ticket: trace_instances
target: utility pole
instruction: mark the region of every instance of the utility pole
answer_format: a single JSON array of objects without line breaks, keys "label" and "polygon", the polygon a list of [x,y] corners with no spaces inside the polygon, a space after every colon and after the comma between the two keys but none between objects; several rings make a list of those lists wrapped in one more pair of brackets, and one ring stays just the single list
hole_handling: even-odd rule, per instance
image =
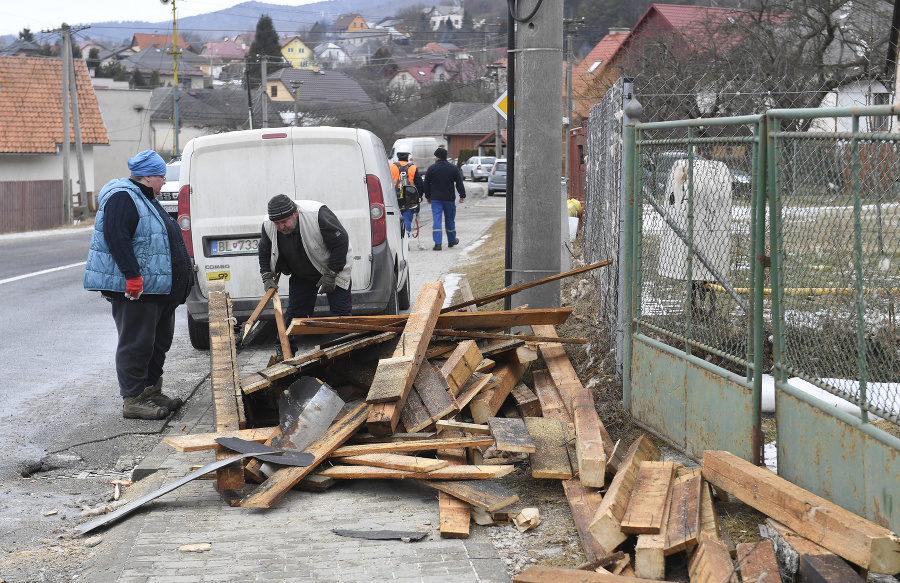
[{"label": "utility pole", "polygon": [[[268,55],[261,55],[261,75],[263,94],[267,94],[267,61]],[[261,95],[262,123],[262,128],[268,128],[267,109],[267,98]]]},{"label": "utility pole", "polygon": [[566,32],[566,87],[567,97],[566,101],[565,132],[565,156],[564,163],[567,191],[570,183],[570,133],[572,126],[572,91],[573,39],[577,34],[577,28],[584,25],[584,17],[580,19],[564,19],[564,25]]},{"label": "utility pole", "polygon": [[[509,15],[516,23],[515,63],[509,65],[515,72],[515,95],[520,97],[510,107],[515,107],[514,175],[513,220],[511,274],[513,281],[526,283],[560,273],[562,246],[562,194],[561,189],[562,143],[560,99],[562,92],[562,78],[563,0],[520,0]],[[560,284],[556,282],[529,289],[513,295],[513,306],[527,304],[532,308],[556,308],[560,302]]]},{"label": "utility pole", "polygon": [[[491,64],[486,67],[491,70],[491,76],[494,81],[494,93],[495,101],[499,99],[500,91],[500,71],[503,67],[501,65]],[[498,158],[502,157],[501,118],[499,111],[496,115],[495,146],[495,156]]]},{"label": "utility pole", "polygon": [[249,129],[253,130],[252,103],[249,72],[249,64],[247,59],[245,56],[245,80],[247,89],[248,109]]},{"label": "utility pole", "polygon": [[290,83],[294,93],[294,126],[299,128],[299,108],[300,98],[299,89],[303,82],[299,80],[292,80]]},{"label": "utility pole", "polygon": [[70,181],[70,89],[70,79],[67,68],[69,63],[66,55],[71,53],[69,25],[62,23],[63,37],[63,53],[61,60],[62,92],[63,127],[63,140],[62,144],[63,162],[63,223],[69,223],[72,218],[72,197]]},{"label": "utility pole", "polygon": [[86,217],[88,212],[86,184],[80,124],[80,118],[77,93],[77,86],[72,51],[71,28],[67,27],[62,31],[65,36],[64,43],[64,59],[63,64],[64,74],[69,76],[70,81],[69,86],[73,125],[76,148],[76,157],[79,187],[79,217]]},{"label": "utility pole", "polygon": [[178,58],[182,53],[178,50],[177,37],[177,29],[176,6],[175,0],[161,0],[164,5],[171,1],[172,5],[173,19],[173,51],[168,54],[173,56],[174,63],[173,68],[174,73],[173,76],[174,83],[173,94],[173,114],[174,140],[173,157],[180,157],[179,134],[179,94],[178,71]]}]

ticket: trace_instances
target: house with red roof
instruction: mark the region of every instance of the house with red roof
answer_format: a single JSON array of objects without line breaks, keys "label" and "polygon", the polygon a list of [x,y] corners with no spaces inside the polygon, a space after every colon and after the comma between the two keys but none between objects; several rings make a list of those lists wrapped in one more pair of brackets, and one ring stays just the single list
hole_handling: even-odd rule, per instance
[{"label": "house with red roof", "polygon": [[[130,46],[135,52],[139,52],[148,48],[153,45],[161,47],[167,46],[173,42],[173,35],[168,34],[144,33],[134,33]],[[180,49],[189,46],[180,35],[178,35],[177,44]]]}]

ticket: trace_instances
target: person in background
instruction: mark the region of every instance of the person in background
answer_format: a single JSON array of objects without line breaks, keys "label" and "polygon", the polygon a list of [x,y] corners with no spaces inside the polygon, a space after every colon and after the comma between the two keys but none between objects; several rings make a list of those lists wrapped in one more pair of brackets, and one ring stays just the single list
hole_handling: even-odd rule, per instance
[{"label": "person in background", "polygon": [[163,371],[166,355],[173,341],[176,308],[185,302],[193,284],[192,264],[178,226],[156,199],[166,180],[166,164],[156,152],[147,149],[127,161],[131,177],[112,180],[100,191],[92,239],[84,276],[84,289],[98,291],[110,302],[118,334],[118,343],[115,361],[120,394],[123,399],[123,417],[131,419],[163,419],[182,406],[183,400],[162,394]]},{"label": "person in background", "polygon": [[[403,207],[402,214],[406,233],[411,233],[413,217],[418,210],[418,204],[424,191],[424,184],[421,174],[417,171],[417,167],[408,161],[410,153],[406,146],[400,146],[396,153],[398,160],[390,165],[393,183],[399,206]],[[417,191],[414,202],[406,199],[405,192],[410,185],[414,186]]]},{"label": "person in background", "polygon": [[458,168],[447,160],[448,151],[444,148],[440,147],[434,151],[435,163],[429,167],[425,174],[424,181],[424,194],[426,201],[431,204],[433,219],[433,230],[434,250],[438,251],[442,249],[442,231],[441,222],[443,218],[448,240],[448,247],[453,247],[459,243],[455,229],[456,201],[454,186],[459,195],[459,204],[465,203],[466,193],[462,175]]},{"label": "person in background", "polygon": [[[290,275],[288,307],[285,311],[285,325],[295,318],[308,318],[313,316],[317,294],[325,292],[332,316],[351,316],[351,281],[352,249],[347,231],[332,211],[323,203],[303,199],[296,203],[283,193],[271,198],[268,204],[268,220],[263,222],[259,247],[259,262],[262,281],[266,291],[277,286],[276,273]],[[282,358],[280,343],[276,343],[276,356]]]}]

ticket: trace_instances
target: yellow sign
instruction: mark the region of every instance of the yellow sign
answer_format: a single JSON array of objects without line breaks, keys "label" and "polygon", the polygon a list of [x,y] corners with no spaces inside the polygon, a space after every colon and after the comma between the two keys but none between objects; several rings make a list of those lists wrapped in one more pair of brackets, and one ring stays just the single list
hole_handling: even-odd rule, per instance
[{"label": "yellow sign", "polygon": [[491,106],[505,119],[507,119],[507,91],[504,91],[499,97]]},{"label": "yellow sign", "polygon": [[207,272],[206,277],[207,281],[219,281],[217,280],[230,281],[230,271],[219,271],[217,272]]}]

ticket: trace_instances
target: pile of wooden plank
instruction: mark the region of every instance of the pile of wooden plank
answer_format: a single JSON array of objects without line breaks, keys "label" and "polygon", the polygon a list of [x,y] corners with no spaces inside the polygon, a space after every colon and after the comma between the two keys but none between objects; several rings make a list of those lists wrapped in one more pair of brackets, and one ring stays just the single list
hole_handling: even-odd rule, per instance
[{"label": "pile of wooden plank", "polygon": [[[516,581],[602,581],[623,577],[664,581],[668,558],[685,553],[691,581],[721,583],[778,576],[778,566],[769,540],[729,548],[718,523],[714,495],[731,495],[769,516],[768,535],[800,550],[795,568],[822,575],[842,566],[859,578],[844,560],[867,572],[900,573],[900,540],[894,534],[727,452],[707,451],[701,467],[691,469],[662,460],[655,442],[645,434],[630,444],[612,441],[600,420],[590,391],[583,386],[566,354],[554,328],[569,316],[571,309],[477,312],[471,299],[466,312],[442,307],[445,297],[440,282],[424,285],[409,316],[375,316],[296,320],[288,327],[291,334],[353,331],[341,339],[244,377],[238,376],[229,298],[220,284],[210,282],[211,360],[216,432],[166,440],[180,450],[215,449],[219,457],[227,455],[214,440],[227,435],[270,444],[281,431],[254,410],[262,403],[271,402],[295,379],[309,374],[335,386],[347,384],[360,395],[306,451],[315,458],[309,467],[284,467],[267,475],[256,460],[217,471],[217,489],[231,505],[268,508],[293,487],[320,490],[340,479],[415,479],[438,491],[441,536],[466,538],[472,519],[505,520],[518,495],[494,481],[514,470],[511,461],[527,455],[533,479],[559,479],[588,562],[584,569],[570,570],[533,567],[518,575]],[[530,329],[531,334],[507,335],[498,332],[514,327]],[[530,373],[530,387],[521,381],[526,370]]]}]

